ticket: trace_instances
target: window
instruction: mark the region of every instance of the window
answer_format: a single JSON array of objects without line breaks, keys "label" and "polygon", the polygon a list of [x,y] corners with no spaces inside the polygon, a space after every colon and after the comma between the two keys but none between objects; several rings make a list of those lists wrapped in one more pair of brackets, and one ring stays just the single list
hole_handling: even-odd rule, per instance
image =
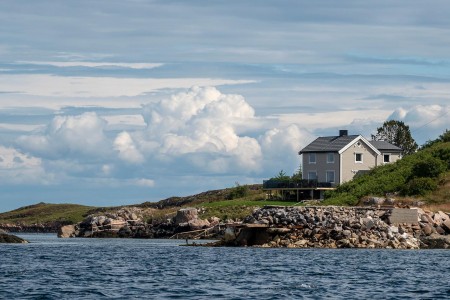
[{"label": "window", "polygon": [[316,154],[314,153],[310,153],[309,156],[309,163],[311,164],[315,164],[316,162]]},{"label": "window", "polygon": [[335,171],[326,171],[326,182],[330,183],[334,183],[335,181]]},{"label": "window", "polygon": [[311,180],[316,180],[317,178],[317,172],[315,171],[309,171],[308,174],[308,179]]},{"label": "window", "polygon": [[363,154],[361,153],[355,153],[355,163],[363,163]]},{"label": "window", "polygon": [[334,153],[328,153],[327,156],[327,163],[334,163]]},{"label": "window", "polygon": [[390,154],[384,154],[383,157],[383,162],[385,163],[389,163],[390,161]]}]

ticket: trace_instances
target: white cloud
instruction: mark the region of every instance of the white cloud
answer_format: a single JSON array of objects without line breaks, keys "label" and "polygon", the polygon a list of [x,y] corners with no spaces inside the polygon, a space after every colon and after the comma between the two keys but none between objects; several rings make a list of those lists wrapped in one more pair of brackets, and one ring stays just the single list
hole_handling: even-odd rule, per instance
[{"label": "white cloud", "polygon": [[64,62],[58,61],[18,61],[18,63],[21,63],[37,65],[49,65],[59,67],[77,67],[77,66],[94,68],[99,67],[116,67],[136,69],[150,69],[159,67],[165,64],[160,63],[131,63],[109,62],[98,62],[76,61],[68,61]]},{"label": "white cloud", "polygon": [[286,127],[271,129],[267,131],[259,138],[264,154],[264,165],[267,172],[271,172],[274,176],[278,171],[282,169],[287,173],[296,171],[298,169],[300,160],[298,153],[300,150],[315,138],[312,134],[304,129],[299,128],[297,125],[292,124]]},{"label": "white cloud", "polygon": [[104,129],[106,122],[94,113],[90,112],[75,116],[55,116],[42,134],[26,135],[20,136],[17,140],[17,144],[26,151],[33,153],[42,157],[58,158],[87,159],[100,159],[106,154],[110,152],[110,144],[104,133]]},{"label": "white cloud", "polygon": [[167,160],[171,162],[175,159],[183,158],[182,162],[204,171],[221,173],[241,171],[248,172],[255,171],[261,168],[259,164],[262,154],[258,141],[252,137],[239,135],[236,130],[244,121],[254,119],[254,110],[245,100],[242,96],[223,94],[214,87],[194,87],[187,91],[179,93],[169,98],[143,107],[143,115],[148,127],[142,132],[129,133],[123,132],[116,139],[116,149],[122,149],[123,155],[119,157],[128,162],[140,162],[138,153],[142,153],[146,158],[154,163],[161,163]]},{"label": "white cloud", "polygon": [[398,108],[387,118],[390,120],[397,120],[402,121],[409,126],[413,136],[419,144],[422,144],[429,140],[433,140],[443,133],[446,129],[450,129],[450,106],[436,105],[418,105],[408,108]]},{"label": "white cloud", "polygon": [[134,184],[138,186],[147,187],[154,187],[155,185],[155,184],[154,180],[143,178],[139,179],[134,180]]},{"label": "white cloud", "polygon": [[114,141],[114,148],[118,153],[119,158],[129,163],[138,164],[136,163],[141,163],[145,160],[141,153],[137,150],[134,142],[128,132],[121,132]]},{"label": "white cloud", "polygon": [[42,160],[36,157],[30,156],[21,152],[14,148],[6,147],[0,145],[0,184],[26,184],[39,183],[44,184],[48,182],[49,178],[45,173],[44,169],[42,166]]},{"label": "white cloud", "polygon": [[200,78],[125,78],[103,77],[84,77],[62,76],[55,76],[43,74],[35,75],[10,75],[0,74],[0,92],[20,93],[37,96],[62,97],[107,97],[136,96],[162,89],[189,88],[195,85],[202,86],[239,84],[255,82],[248,80],[234,80],[222,79]]}]

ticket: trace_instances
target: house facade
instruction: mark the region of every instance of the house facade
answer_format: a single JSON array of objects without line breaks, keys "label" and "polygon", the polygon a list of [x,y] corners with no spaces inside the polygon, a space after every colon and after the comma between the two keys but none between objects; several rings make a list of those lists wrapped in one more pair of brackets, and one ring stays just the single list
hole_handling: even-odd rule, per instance
[{"label": "house facade", "polygon": [[350,180],[356,175],[369,171],[373,167],[393,162],[401,158],[402,149],[385,141],[369,141],[360,135],[348,135],[348,130],[340,130],[338,136],[319,137],[300,151],[299,153],[302,157],[303,176],[305,179],[328,183],[334,186]]}]

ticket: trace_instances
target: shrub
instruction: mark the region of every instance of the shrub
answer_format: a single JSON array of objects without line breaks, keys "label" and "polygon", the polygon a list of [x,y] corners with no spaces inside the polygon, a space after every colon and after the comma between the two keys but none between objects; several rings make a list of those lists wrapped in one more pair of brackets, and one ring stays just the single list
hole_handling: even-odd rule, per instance
[{"label": "shrub", "polygon": [[248,195],[248,187],[245,185],[239,185],[239,183],[236,183],[236,186],[233,188],[232,189],[226,198],[228,200],[237,199],[235,198],[240,198],[244,197]]},{"label": "shrub", "polygon": [[434,178],[439,176],[441,173],[445,171],[447,167],[446,166],[443,161],[438,158],[432,157],[431,155],[427,155],[424,157],[413,166],[413,173],[412,175],[416,177],[430,177]]},{"label": "shrub", "polygon": [[436,190],[437,186],[437,184],[435,180],[431,178],[423,177],[421,178],[414,178],[409,181],[403,188],[401,192],[404,195],[413,196],[418,195],[422,196],[432,191]]}]

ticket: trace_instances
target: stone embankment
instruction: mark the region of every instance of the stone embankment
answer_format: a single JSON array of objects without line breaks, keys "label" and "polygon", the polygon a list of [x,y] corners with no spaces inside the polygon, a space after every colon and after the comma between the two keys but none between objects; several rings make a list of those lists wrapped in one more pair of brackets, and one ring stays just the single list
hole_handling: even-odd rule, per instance
[{"label": "stone embankment", "polygon": [[198,217],[197,209],[193,208],[180,209],[174,217],[148,223],[144,219],[143,209],[136,207],[127,207],[114,212],[105,213],[104,215],[91,215],[87,217],[81,222],[77,224],[64,226],[59,229],[58,236],[63,238],[74,237],[117,237],[140,238],[169,238],[178,235],[183,238],[190,237],[187,233],[193,232],[193,236],[199,235],[198,231],[212,229],[206,233],[210,235],[215,233],[213,229],[219,223],[219,219],[214,217],[207,220],[203,220]]},{"label": "stone embankment", "polygon": [[[420,209],[399,211],[395,209],[384,209],[361,207],[266,207],[256,210],[249,216],[244,219],[242,228],[228,228],[223,242],[228,245],[243,246],[276,247],[301,248],[311,247],[318,248],[381,248],[404,249],[433,248],[450,248],[450,217],[443,212],[433,213],[424,211]],[[406,223],[394,223],[400,221]]]}]

